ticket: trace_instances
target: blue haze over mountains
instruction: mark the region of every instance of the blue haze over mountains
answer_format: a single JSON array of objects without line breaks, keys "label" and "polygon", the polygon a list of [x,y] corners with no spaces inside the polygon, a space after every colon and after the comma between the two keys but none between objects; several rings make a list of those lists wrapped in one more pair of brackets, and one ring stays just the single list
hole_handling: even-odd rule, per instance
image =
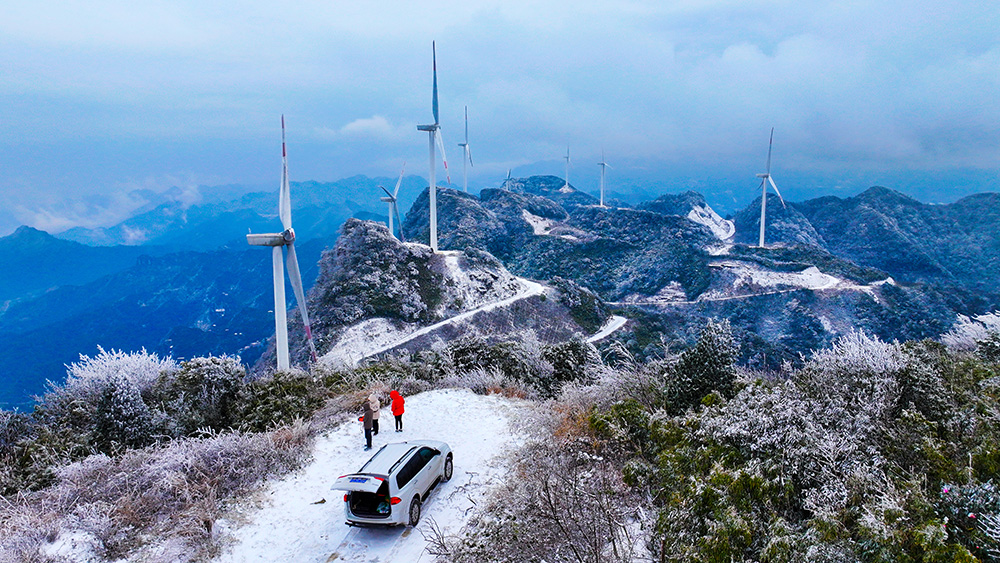
[{"label": "blue haze over mountains", "polygon": [[[141,348],[182,359],[205,354],[238,354],[250,365],[262,355],[273,332],[270,253],[246,246],[245,233],[278,231],[276,194],[230,187],[203,189],[201,202],[191,206],[169,198],[142,209],[118,225],[97,229],[70,229],[56,237],[25,227],[0,240],[0,260],[23,276],[7,276],[0,284],[0,370],[4,375],[0,406],[30,408],[30,395],[42,392],[44,381],[64,378],[66,364],[103,348],[132,350]],[[591,288],[606,300],[618,299],[630,291],[653,292],[667,280],[680,280],[690,299],[706,289],[707,261],[695,248],[708,235],[681,216],[699,201],[736,220],[738,243],[755,242],[760,200],[754,189],[712,188],[701,193],[659,197],[678,177],[628,190],[626,179],[617,200],[639,209],[615,211],[617,224],[606,224],[587,193],[559,194],[560,178],[537,176],[518,179],[522,197],[486,190],[477,197],[443,189],[441,202],[442,248],[478,245],[496,254],[515,273],[541,279],[564,276]],[[858,302],[843,306],[853,317],[877,318],[872,327],[893,324],[895,316],[916,316],[898,337],[931,337],[946,329],[955,313],[978,313],[1000,306],[1000,246],[995,227],[1000,221],[1000,203],[996,194],[981,194],[950,205],[927,205],[896,191],[880,188],[795,202],[796,189],[776,175],[790,206],[769,200],[768,240],[808,249],[753,255],[752,261],[785,267],[806,262],[865,283],[890,275],[911,286],[899,289],[893,302],[873,312],[858,313]],[[341,224],[349,217],[385,221],[386,206],[378,201],[380,184],[391,188],[396,179],[358,176],[331,183],[292,183],[293,218],[306,288],[314,282],[322,251],[334,245]],[[794,310],[783,319],[796,335],[753,333],[766,321],[757,309],[704,305],[698,311],[653,315],[635,312],[636,322],[653,330],[690,325],[706,315],[749,319],[741,328],[763,348],[768,338],[786,338],[774,355],[825,343],[823,336],[798,337],[800,327],[816,323],[812,313]],[[598,238],[579,247],[531,236],[519,217],[523,209],[599,233]],[[407,175],[400,191],[401,209],[411,208],[404,223],[418,238],[425,219],[426,181]],[[490,241],[483,222],[472,235],[454,227],[467,213],[499,216]],[[574,269],[579,250],[595,253],[591,271]],[[934,201],[947,200],[948,191],[933,183],[923,193]],[[643,229],[652,224],[680,242],[665,244],[664,234],[646,235]],[[664,267],[660,272],[643,265],[652,256]],[[622,285],[614,276],[628,271],[631,285]],[[773,299],[768,307],[789,308],[788,302]],[[514,252],[511,241],[524,243]]]}]

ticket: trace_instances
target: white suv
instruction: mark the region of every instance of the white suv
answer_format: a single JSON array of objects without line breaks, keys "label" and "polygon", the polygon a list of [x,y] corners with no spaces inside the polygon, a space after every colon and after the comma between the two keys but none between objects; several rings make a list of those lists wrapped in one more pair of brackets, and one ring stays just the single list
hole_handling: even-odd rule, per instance
[{"label": "white suv", "polygon": [[356,473],[339,477],[331,489],[347,491],[344,497],[346,521],[347,525],[416,525],[420,518],[422,504],[431,490],[440,482],[447,481],[453,476],[453,456],[450,448],[445,442],[426,440],[416,440],[405,442],[386,444]]}]

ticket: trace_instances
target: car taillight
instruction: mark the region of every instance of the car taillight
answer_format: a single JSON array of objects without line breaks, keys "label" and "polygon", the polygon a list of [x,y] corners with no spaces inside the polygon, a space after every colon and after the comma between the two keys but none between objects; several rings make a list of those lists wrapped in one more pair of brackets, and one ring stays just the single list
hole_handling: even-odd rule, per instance
[{"label": "car taillight", "polygon": [[398,497],[392,497],[390,500],[390,504],[394,505],[398,504],[402,502],[402,499]]},{"label": "car taillight", "polygon": [[345,493],[344,498],[344,502],[348,502],[349,498],[349,493]]}]

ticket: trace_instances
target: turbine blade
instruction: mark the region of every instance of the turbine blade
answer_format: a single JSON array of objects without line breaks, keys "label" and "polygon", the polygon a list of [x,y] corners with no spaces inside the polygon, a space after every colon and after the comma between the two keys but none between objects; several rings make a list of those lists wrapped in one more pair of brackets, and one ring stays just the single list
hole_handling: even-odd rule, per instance
[{"label": "turbine blade", "polygon": [[440,129],[435,132],[435,138],[437,145],[440,150],[447,181],[449,185],[451,184],[450,175],[444,144]]},{"label": "turbine blade", "polygon": [[774,128],[772,127],[770,135],[769,144],[768,154],[766,166],[766,172],[768,175],[770,171],[771,157],[773,141],[773,136]]},{"label": "turbine blade", "polygon": [[279,198],[279,214],[283,229],[287,230],[291,227],[290,190],[289,185],[287,161],[287,154],[285,138],[285,130],[284,115],[281,116],[282,136],[282,174]]},{"label": "turbine blade", "polygon": [[378,187],[384,191],[387,195],[389,198],[394,200],[393,194],[392,194],[383,186],[379,185]]},{"label": "turbine blade", "polygon": [[403,232],[403,224],[401,220],[399,215],[397,202],[393,201],[392,205],[393,209],[396,219],[397,226],[399,233],[399,238],[400,242],[405,242],[405,238]]},{"label": "turbine blade", "polygon": [[394,199],[398,195],[398,191],[399,191],[405,170],[405,166],[406,164],[404,160],[404,162],[401,171],[394,190],[392,196]]},{"label": "turbine blade", "polygon": [[468,157],[469,163],[471,167],[474,167],[473,158],[472,159],[471,149],[467,143],[465,146],[465,150]]},{"label": "turbine blade", "polygon": [[785,209],[787,207],[784,202],[782,197],[772,178],[768,175],[767,179],[771,186],[774,190],[778,196],[782,204]]},{"label": "turbine blade", "polygon": [[439,115],[438,92],[437,80],[436,63],[436,43],[432,41],[433,73],[433,87],[432,108],[435,125],[439,124]]},{"label": "turbine blade", "polygon": [[313,339],[300,272],[294,247],[294,242],[287,244],[288,253],[287,260],[289,279],[292,286],[303,323],[306,337],[310,349],[311,357],[313,362],[317,362],[317,355],[315,346]]},{"label": "turbine blade", "polygon": [[465,108],[465,144],[468,145],[468,109],[466,105]]}]

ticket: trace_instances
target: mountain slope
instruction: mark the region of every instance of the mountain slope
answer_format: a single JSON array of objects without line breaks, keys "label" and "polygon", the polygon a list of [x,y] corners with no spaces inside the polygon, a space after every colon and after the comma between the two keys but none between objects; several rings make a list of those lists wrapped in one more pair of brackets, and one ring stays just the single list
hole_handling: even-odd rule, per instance
[{"label": "mountain slope", "polygon": [[87,283],[114,272],[123,270],[133,265],[140,256],[166,254],[166,249],[159,247],[138,248],[123,246],[96,248],[56,238],[43,231],[23,226],[7,237],[0,237],[0,262],[8,272],[0,281],[0,302],[12,299],[24,299],[61,285]]},{"label": "mountain slope", "polygon": [[[308,299],[317,349],[326,363],[351,365],[364,358],[399,347],[416,350],[466,334],[480,334],[491,340],[519,336],[531,330],[544,342],[582,338],[599,329],[609,316],[592,294],[566,281],[547,287],[513,276],[495,257],[481,250],[432,252],[423,244],[398,242],[383,225],[351,219],[345,223],[335,249],[325,252],[320,262],[321,273]],[[295,314],[289,324],[292,362],[305,366],[308,359],[301,322]],[[272,342],[255,369],[274,365]]]}]

